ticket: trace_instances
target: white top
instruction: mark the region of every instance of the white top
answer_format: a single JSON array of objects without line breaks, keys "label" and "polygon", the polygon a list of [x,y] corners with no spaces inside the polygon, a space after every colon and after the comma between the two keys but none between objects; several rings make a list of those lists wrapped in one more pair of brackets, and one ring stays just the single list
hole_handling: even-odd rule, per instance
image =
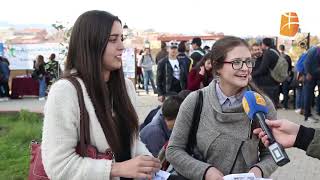
[{"label": "white top", "polygon": [[169,59],[169,61],[173,69],[173,76],[178,80],[180,80],[180,72],[179,61],[176,59]]},{"label": "white top", "polygon": [[[52,85],[44,110],[44,121],[42,139],[42,157],[45,170],[50,179],[83,180],[93,179],[96,180],[109,180],[112,160],[98,160],[80,156],[75,152],[75,148],[79,140],[80,126],[80,113],[76,88],[67,80],[60,80]],[[84,102],[90,118],[90,132],[91,144],[97,148],[99,152],[103,152],[110,147],[109,146],[96,115],[93,105],[89,97],[82,80],[78,79],[82,87],[84,96]],[[139,155],[151,155],[143,143],[137,138],[131,149],[132,157]],[[129,79],[126,79],[127,91],[135,107],[136,101],[134,87],[132,83]],[[120,178],[111,178],[115,180]]]}]

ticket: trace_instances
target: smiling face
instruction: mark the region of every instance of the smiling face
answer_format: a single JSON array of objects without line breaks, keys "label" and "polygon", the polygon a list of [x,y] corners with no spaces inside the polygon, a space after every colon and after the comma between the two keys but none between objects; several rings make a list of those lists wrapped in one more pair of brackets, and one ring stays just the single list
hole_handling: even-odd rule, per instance
[{"label": "smiling face", "polygon": [[108,43],[104,51],[103,58],[103,71],[105,72],[109,72],[115,70],[120,69],[122,64],[122,53],[124,49],[123,40],[123,32],[121,24],[119,21],[114,21],[111,31],[110,37],[109,38]]},{"label": "smiling face", "polygon": [[[248,85],[250,79],[250,75],[252,71],[252,68],[248,68],[245,63],[243,64],[242,68],[238,70],[234,70],[231,63],[224,63],[221,69],[216,70],[219,74],[220,79],[220,83],[224,85],[225,88],[228,88],[228,91],[236,91],[245,87]],[[252,58],[249,50],[248,47],[241,45],[242,46],[237,46],[232,49],[232,50],[228,52],[224,62],[230,62],[234,60],[235,59],[242,59],[242,61]]]}]

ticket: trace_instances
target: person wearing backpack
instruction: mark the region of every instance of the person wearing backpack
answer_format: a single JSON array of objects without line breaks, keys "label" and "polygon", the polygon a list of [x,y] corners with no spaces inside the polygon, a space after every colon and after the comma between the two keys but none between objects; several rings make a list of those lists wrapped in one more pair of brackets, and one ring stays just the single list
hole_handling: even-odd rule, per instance
[{"label": "person wearing backpack", "polygon": [[262,45],[261,45],[263,52],[263,56],[260,65],[255,70],[252,74],[252,77],[258,78],[264,84],[259,84],[258,87],[263,90],[264,93],[270,98],[271,98],[276,107],[278,108],[280,107],[279,102],[279,89],[280,83],[278,82],[272,77],[271,72],[276,66],[277,62],[279,58],[279,53],[275,48],[273,41],[273,39],[269,38],[264,38],[262,41]]},{"label": "person wearing backpack", "polygon": [[282,43],[279,47],[280,55],[286,59],[288,66],[287,70],[288,76],[282,83],[281,87],[281,91],[284,97],[283,102],[282,101],[284,109],[288,109],[289,93],[290,88],[290,84],[294,77],[293,78],[292,65],[292,61],[290,56],[285,53],[285,47]]},{"label": "person wearing backpack", "polygon": [[[305,77],[304,80],[304,90],[303,88],[304,94],[304,119],[305,121],[314,122],[319,122],[319,119],[315,118],[311,113],[312,100],[314,92],[315,86],[318,86],[318,90],[320,86],[320,48],[319,46],[315,46],[313,47],[312,47],[308,50],[306,58],[304,62]],[[317,101],[317,105],[316,103],[317,109],[317,114],[320,115],[320,97],[318,94]]]}]

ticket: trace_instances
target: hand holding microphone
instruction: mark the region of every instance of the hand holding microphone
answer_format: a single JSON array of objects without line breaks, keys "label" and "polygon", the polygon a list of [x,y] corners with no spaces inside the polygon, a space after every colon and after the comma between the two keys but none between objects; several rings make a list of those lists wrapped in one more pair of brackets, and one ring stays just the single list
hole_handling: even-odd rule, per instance
[{"label": "hand holding microphone", "polygon": [[263,131],[267,136],[269,141],[270,146],[268,148],[274,160],[278,166],[282,166],[290,162],[290,160],[284,149],[281,144],[278,143],[274,137],[271,130],[269,128],[265,121],[266,120],[265,115],[268,111],[265,100],[264,99],[261,95],[253,91],[246,91],[244,95],[242,102],[243,106],[244,109],[251,121],[258,121]]}]

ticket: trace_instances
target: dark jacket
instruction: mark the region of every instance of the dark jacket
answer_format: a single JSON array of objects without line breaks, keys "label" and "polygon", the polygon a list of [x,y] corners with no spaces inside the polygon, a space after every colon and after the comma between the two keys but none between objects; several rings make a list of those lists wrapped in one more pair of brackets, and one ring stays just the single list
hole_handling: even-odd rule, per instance
[{"label": "dark jacket", "polygon": [[2,61],[0,61],[0,82],[8,82],[10,75],[10,71],[9,66],[6,62]]},{"label": "dark jacket", "polygon": [[163,116],[162,114],[162,112],[158,118],[154,118],[151,123],[150,123],[141,130],[140,135],[141,141],[146,144],[146,146],[151,153],[152,153],[154,157],[157,157],[159,152],[163,146],[169,139],[171,134],[171,130],[168,129]]},{"label": "dark jacket", "polygon": [[259,81],[263,82],[263,86],[268,86],[268,87],[272,86],[276,86],[280,84],[272,78],[270,71],[271,70],[275,67],[279,57],[278,56],[276,53],[269,49],[268,49],[264,51],[263,56],[261,62],[259,66],[255,68],[254,72],[252,73],[252,77],[253,77],[257,79],[258,77]]},{"label": "dark jacket", "polygon": [[191,69],[192,61],[185,53],[180,53],[177,55],[177,59],[180,60],[182,60],[183,63],[185,67],[186,72],[185,70],[186,75],[187,77],[190,69]]},{"label": "dark jacket", "polygon": [[[171,89],[173,78],[174,78],[173,73],[173,69],[169,61],[168,57],[166,57],[158,63],[157,72],[157,83],[158,95],[160,96],[172,94]],[[182,90],[186,89],[187,85],[187,77],[185,72],[186,70],[183,61],[178,59],[179,63],[180,73],[180,85]]]},{"label": "dark jacket", "polygon": [[164,58],[168,56],[168,53],[166,49],[163,49],[159,52],[158,53],[156,56],[156,61],[155,61],[157,65],[163,58]]},{"label": "dark jacket", "polygon": [[190,55],[192,56],[190,56],[193,61],[193,62],[192,66],[194,67],[202,58],[205,54],[205,51],[203,49],[199,48],[197,49],[193,50],[195,51]]},{"label": "dark jacket", "polygon": [[313,47],[309,49],[307,53],[307,56],[304,62],[304,67],[306,74],[309,73],[314,77],[320,77],[320,51],[318,47]]}]

